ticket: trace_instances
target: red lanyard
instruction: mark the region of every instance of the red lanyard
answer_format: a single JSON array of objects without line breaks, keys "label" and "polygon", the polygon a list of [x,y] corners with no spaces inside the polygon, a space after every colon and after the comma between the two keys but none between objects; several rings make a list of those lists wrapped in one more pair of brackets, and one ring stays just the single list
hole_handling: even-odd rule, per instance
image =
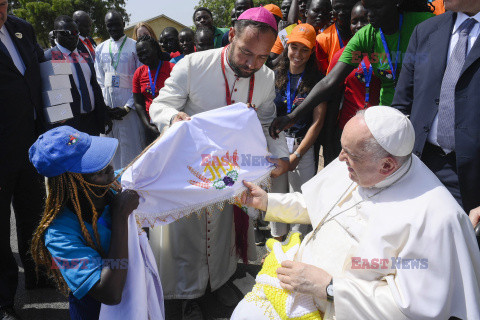
[{"label": "red lanyard", "polygon": [[[226,76],[225,67],[225,61],[224,63],[225,57],[225,53],[229,45],[225,47],[224,47],[221,54],[221,65],[226,87],[226,97],[227,105],[231,105],[232,103],[231,95],[229,87],[229,84]],[[255,75],[250,76],[249,88],[248,103],[252,102],[253,93],[254,89]]]},{"label": "red lanyard", "polygon": [[84,44],[86,48],[90,51],[91,55],[93,55],[95,51],[92,45],[88,39],[89,38],[84,38],[87,40],[85,41],[79,38],[80,41]]}]

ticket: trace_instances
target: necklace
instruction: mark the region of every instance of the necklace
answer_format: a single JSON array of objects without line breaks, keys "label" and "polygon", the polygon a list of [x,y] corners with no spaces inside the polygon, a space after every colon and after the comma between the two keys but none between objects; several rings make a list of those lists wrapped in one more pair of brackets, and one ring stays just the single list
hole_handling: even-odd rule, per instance
[{"label": "necklace", "polygon": [[326,215],[322,219],[317,226],[310,237],[308,239],[306,245],[311,241],[309,240],[315,239],[316,235],[323,225],[330,221],[334,219],[341,214],[348,211],[353,208],[359,204],[364,202],[368,200],[394,185],[396,183],[404,177],[409,171],[411,167],[412,163],[412,158],[410,158],[410,162],[408,167],[406,171],[397,179],[393,183],[388,186],[381,188],[376,192],[370,196],[357,202],[353,205],[348,208],[341,211],[337,213],[332,216],[329,215],[333,210],[344,198],[348,190],[352,187],[355,182],[352,182],[328,211]]}]

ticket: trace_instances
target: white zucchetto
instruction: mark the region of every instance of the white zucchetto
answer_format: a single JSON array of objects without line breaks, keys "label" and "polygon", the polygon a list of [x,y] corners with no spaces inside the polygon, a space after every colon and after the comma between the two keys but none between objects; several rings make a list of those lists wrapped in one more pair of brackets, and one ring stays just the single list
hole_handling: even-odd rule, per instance
[{"label": "white zucchetto", "polygon": [[407,116],[406,116],[396,109],[388,106],[373,106],[365,110],[364,118],[368,128],[377,142],[388,152],[394,156],[405,156],[410,154],[413,150],[415,139],[415,134],[413,126]]}]

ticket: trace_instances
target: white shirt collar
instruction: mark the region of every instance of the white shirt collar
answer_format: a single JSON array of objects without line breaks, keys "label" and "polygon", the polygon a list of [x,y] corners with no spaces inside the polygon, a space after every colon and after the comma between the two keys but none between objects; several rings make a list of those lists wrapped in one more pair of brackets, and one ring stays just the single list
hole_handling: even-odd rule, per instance
[{"label": "white shirt collar", "polygon": [[4,35],[2,36],[6,36],[8,33],[7,28],[6,30],[5,23],[0,29],[0,33]]},{"label": "white shirt collar", "polygon": [[79,34],[79,39],[84,40],[86,38],[84,37],[80,35]]},{"label": "white shirt collar", "polygon": [[480,21],[480,12],[473,16],[471,16],[471,17],[462,12],[458,12],[454,27],[452,33],[453,34],[457,33],[458,29],[463,22],[469,18],[471,18],[475,19],[478,24]]},{"label": "white shirt collar", "polygon": [[62,53],[66,55],[70,55],[72,52],[77,53],[78,53],[76,48],[74,51],[71,51],[66,48],[62,46],[56,41],[55,41],[57,46]]},{"label": "white shirt collar", "polygon": [[229,45],[225,51],[224,60],[226,66],[227,67],[225,68],[230,70],[230,72],[234,73],[235,77],[236,75],[232,68],[231,67],[230,63],[229,62],[228,55],[231,48],[230,45]]},{"label": "white shirt collar", "polygon": [[117,42],[122,42],[123,40],[126,36],[125,34],[124,36],[123,36],[118,40],[116,41],[112,38],[110,38],[112,42],[119,43]]}]

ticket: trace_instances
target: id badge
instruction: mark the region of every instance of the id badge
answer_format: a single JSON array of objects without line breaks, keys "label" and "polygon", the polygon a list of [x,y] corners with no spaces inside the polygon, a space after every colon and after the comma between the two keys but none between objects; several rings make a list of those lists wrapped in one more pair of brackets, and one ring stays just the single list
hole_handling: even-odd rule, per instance
[{"label": "id badge", "polygon": [[293,153],[294,144],[295,142],[295,138],[291,137],[286,137],[287,144],[290,155],[291,154]]},{"label": "id badge", "polygon": [[120,76],[114,75],[112,75],[112,87],[119,88],[120,84]]}]

